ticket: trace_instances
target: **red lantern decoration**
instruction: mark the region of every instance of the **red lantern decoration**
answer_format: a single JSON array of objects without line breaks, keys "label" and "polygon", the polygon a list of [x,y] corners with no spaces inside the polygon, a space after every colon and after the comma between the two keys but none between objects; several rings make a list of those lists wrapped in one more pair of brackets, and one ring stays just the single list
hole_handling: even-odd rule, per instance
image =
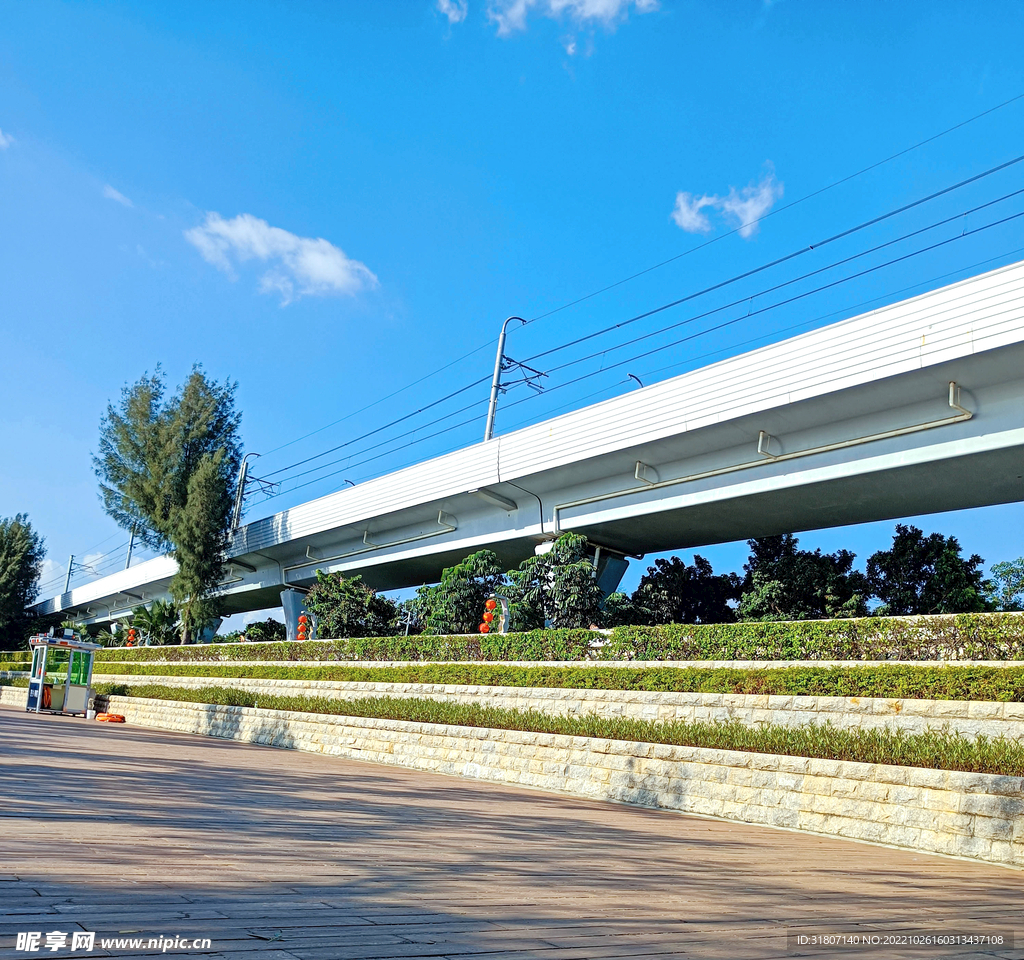
[{"label": "red lantern decoration", "polygon": [[493,621],[494,617],[494,613],[488,611],[483,614],[483,618],[484,622],[489,624]]},{"label": "red lantern decoration", "polygon": [[487,634],[489,632],[490,628],[489,624],[485,622],[479,625],[479,632],[483,634]]},{"label": "red lantern decoration", "polygon": [[485,604],[485,609],[488,611],[492,611],[496,608],[497,604],[496,600],[492,599],[488,599]]}]

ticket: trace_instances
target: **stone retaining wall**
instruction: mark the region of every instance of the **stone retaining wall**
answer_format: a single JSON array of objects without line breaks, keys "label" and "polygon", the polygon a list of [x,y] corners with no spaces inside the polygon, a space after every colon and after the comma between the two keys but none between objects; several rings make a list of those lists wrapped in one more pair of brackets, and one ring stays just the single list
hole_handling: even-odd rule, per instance
[{"label": "stone retaining wall", "polygon": [[28,693],[27,687],[0,686],[0,704],[14,706],[25,707]]},{"label": "stone retaining wall", "polygon": [[1024,703],[810,696],[692,693],[617,690],[311,680],[104,674],[95,680],[132,685],[155,684],[192,689],[219,687],[240,689],[260,695],[317,696],[341,699],[388,696],[403,698],[427,698],[521,710],[535,710],[554,715],[595,713],[600,716],[626,716],[654,720],[711,721],[736,720],[748,725],[763,723],[793,726],[828,722],[841,729],[899,728],[914,734],[947,726],[973,738],[981,734],[1024,739]]},{"label": "stone retaining wall", "polygon": [[111,696],[109,710],[125,715],[129,723],[308,751],[574,795],[597,800],[609,800],[870,842],[1024,868],[1024,778],[922,769],[490,729],[376,719],[320,716],[291,712]]}]

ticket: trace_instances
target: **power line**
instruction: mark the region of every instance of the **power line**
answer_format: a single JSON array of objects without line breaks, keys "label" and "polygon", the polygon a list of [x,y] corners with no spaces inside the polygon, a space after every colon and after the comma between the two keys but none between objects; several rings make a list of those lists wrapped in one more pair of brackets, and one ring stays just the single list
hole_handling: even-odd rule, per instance
[{"label": "power line", "polygon": [[[850,276],[844,277],[749,313],[687,336],[671,343],[654,348],[602,369],[585,374],[551,388],[549,393],[589,379],[606,371],[614,369],[651,355],[733,325],[823,291],[939,248],[964,238],[993,228],[1024,216],[1024,212],[1020,212],[911,252],[873,266]],[[336,471],[295,486],[274,495],[278,496],[304,488],[366,463],[375,461],[428,440],[451,432],[472,423],[475,419],[471,418],[393,448],[366,460],[348,464],[343,471]],[[506,406],[506,410],[534,398],[534,394]],[[954,219],[959,219],[963,214],[958,214]]]},{"label": "power line", "polygon": [[815,243],[809,244],[778,258],[649,311],[637,315],[626,320],[559,345],[528,357],[527,361],[532,361],[605,334],[681,304],[726,287],[811,252],[917,207],[1002,171],[1024,160],[1023,154],[969,178],[856,225]]},{"label": "power line", "polygon": [[274,476],[313,461],[350,445],[412,418],[487,381],[491,377],[485,376],[456,390],[437,400],[377,428],[316,454],[267,474],[267,478]]},{"label": "power line", "polygon": [[[714,326],[636,355],[599,370],[586,374],[550,388],[545,392],[549,394],[609,370],[622,366],[672,347],[709,334],[817,293],[861,277],[887,267],[1003,224],[1024,217],[1024,212],[1020,212],[936,243],[869,268],[848,277],[841,278],[819,287]],[[530,396],[506,405],[506,410],[534,398]]]},{"label": "power line", "polygon": [[[695,292],[607,327],[540,352],[526,359],[533,361],[583,343],[726,287],[847,237],[1000,172],[1024,160],[1023,154],[961,181],[851,227],[754,268]],[[485,376],[428,404],[365,433],[267,474],[267,478],[279,476],[387,430],[443,403],[485,382],[489,378]],[[1018,191],[981,205],[877,247],[789,281],[744,297],[739,302],[744,302],[821,272],[912,236],[1016,195]],[[633,340],[553,368],[553,372],[637,341]],[[638,340],[656,336],[662,330],[646,334]],[[681,323],[688,323],[710,314],[704,313]],[[709,312],[714,313],[734,305],[729,304]],[[681,324],[675,324],[663,329],[670,329]]]},{"label": "power line", "polygon": [[[295,486],[267,497],[261,503],[287,493],[293,492],[352,469],[370,462],[373,462],[391,454],[461,428],[477,421],[477,417],[472,417],[458,423],[404,444],[362,461],[348,465],[344,468]],[[478,401],[474,406],[480,405],[486,401]]]},{"label": "power line", "polygon": [[429,373],[389,394],[309,433],[280,445],[268,451],[264,456],[268,456],[287,447],[306,439],[347,420],[374,407],[388,400],[463,361],[474,355],[490,345],[488,341],[456,359],[440,367],[436,368]]},{"label": "power line", "polygon": [[[834,317],[860,310],[923,287],[928,288],[935,284],[966,272],[1024,252],[1024,246],[1013,249],[943,274],[932,277],[847,307],[811,318],[792,325],[711,351],[644,372],[644,376],[649,376],[720,355],[740,347],[748,346],[828,320]],[[551,417],[571,408],[577,408],[585,401],[629,382],[627,378],[571,401],[545,413],[544,417]],[[514,430],[533,422],[535,417],[526,417],[508,429]]]},{"label": "power line", "polygon": [[[350,464],[351,458],[371,451],[380,447],[416,433],[428,427],[443,421],[471,409],[479,407],[488,402],[486,399],[478,399],[424,425],[418,426],[397,436],[392,437],[333,461],[327,462],[290,476],[285,480],[293,480],[340,463],[346,463],[348,467],[360,464]],[[292,487],[269,495],[259,502],[274,498],[297,488]]]},{"label": "power line", "polygon": [[[1024,98],[1022,93],[993,106],[869,165],[815,190],[795,200],[776,208],[760,217],[676,255],[637,272],[620,280],[533,317],[528,322],[533,323],[593,298],[698,251],[779,213],[783,212],[863,175],[981,119]],[[395,397],[407,390],[460,363],[491,345],[491,341],[486,341],[465,354],[389,394],[308,433],[279,445],[266,452],[267,456],[307,439]]]},{"label": "power line", "polygon": [[742,225],[654,265],[530,319],[530,323],[548,317],[599,295],[694,253],[782,212],[794,207],[905,155],[1024,98],[1022,93],[992,107],[872,164],[786,204]]},{"label": "power line", "polygon": [[[661,334],[739,305],[750,302],[763,296],[876,252],[885,248],[958,220],[991,206],[1024,193],[1024,187],[997,198],[877,245],[804,274],[777,284],[707,311],[628,340],[551,368],[548,373],[555,372]],[[680,300],[648,312],[641,316],[649,316],[679,304]],[[608,330],[616,329],[634,321],[630,320]]]}]

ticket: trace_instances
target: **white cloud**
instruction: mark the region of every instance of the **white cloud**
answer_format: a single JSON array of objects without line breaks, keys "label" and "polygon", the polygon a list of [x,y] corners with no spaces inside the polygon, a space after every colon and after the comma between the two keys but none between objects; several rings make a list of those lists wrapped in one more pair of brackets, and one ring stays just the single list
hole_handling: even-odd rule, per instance
[{"label": "white cloud", "polygon": [[728,196],[721,201],[721,209],[736,220],[739,235],[747,239],[758,231],[758,222],[783,195],[783,184],[777,181],[773,172],[769,172],[757,185],[751,184],[739,191],[732,187]]},{"label": "white cloud", "polygon": [[114,201],[127,207],[134,207],[133,202],[110,185],[104,185],[102,192],[103,197]]},{"label": "white cloud", "polygon": [[8,134],[4,134],[2,130],[0,130],[0,150],[4,150],[11,146],[14,142],[14,138]]},{"label": "white cloud", "polygon": [[195,246],[207,261],[234,278],[234,265],[254,259],[268,263],[270,268],[260,279],[258,288],[261,293],[280,292],[283,306],[304,295],[354,294],[363,289],[377,287],[378,279],[363,263],[349,258],[342,250],[324,239],[300,237],[249,214],[241,214],[228,221],[215,212],[210,212],[202,225],[185,231],[185,238]]},{"label": "white cloud", "polygon": [[66,571],[66,567],[54,560],[45,557],[39,565],[39,574],[40,597],[53,597],[63,589],[63,575]]},{"label": "white cloud", "polygon": [[707,209],[717,210],[732,220],[739,235],[746,239],[754,235],[759,227],[758,221],[763,218],[783,195],[784,185],[775,178],[774,170],[770,169],[757,184],[753,183],[739,190],[732,186],[727,196],[705,195],[698,197],[686,192],[679,192],[676,197],[676,203],[671,215],[676,224],[685,231],[693,233],[709,233],[712,229],[711,221],[703,211]]},{"label": "white cloud", "polygon": [[76,560],[76,567],[81,568],[87,573],[94,576],[105,571],[98,570],[96,565],[107,557],[105,553],[95,552],[83,556],[80,560]]},{"label": "white cloud", "polygon": [[468,0],[437,0],[436,5],[436,9],[447,18],[450,25],[462,22],[466,17],[468,13]]},{"label": "white cloud", "polygon": [[568,17],[578,26],[592,25],[596,24],[609,28],[626,18],[631,7],[638,13],[646,13],[658,9],[658,0],[490,0],[487,11],[488,18],[497,25],[498,36],[507,36],[517,31],[525,30],[530,13],[535,12],[553,19]]},{"label": "white cloud", "polygon": [[706,207],[714,207],[720,203],[720,199],[715,196],[703,195],[697,198],[686,192],[679,192],[676,197],[676,205],[671,215],[678,226],[685,231],[693,233],[706,233],[711,231],[712,226],[706,215],[701,212]]}]

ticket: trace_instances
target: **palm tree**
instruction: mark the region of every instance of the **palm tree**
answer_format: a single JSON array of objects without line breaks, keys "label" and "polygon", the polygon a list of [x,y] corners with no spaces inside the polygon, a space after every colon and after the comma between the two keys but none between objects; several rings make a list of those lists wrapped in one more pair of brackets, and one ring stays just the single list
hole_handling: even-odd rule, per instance
[{"label": "palm tree", "polygon": [[142,634],[147,645],[164,645],[178,641],[178,612],[173,602],[155,600],[148,608],[143,606],[135,608],[132,613],[132,626]]}]

